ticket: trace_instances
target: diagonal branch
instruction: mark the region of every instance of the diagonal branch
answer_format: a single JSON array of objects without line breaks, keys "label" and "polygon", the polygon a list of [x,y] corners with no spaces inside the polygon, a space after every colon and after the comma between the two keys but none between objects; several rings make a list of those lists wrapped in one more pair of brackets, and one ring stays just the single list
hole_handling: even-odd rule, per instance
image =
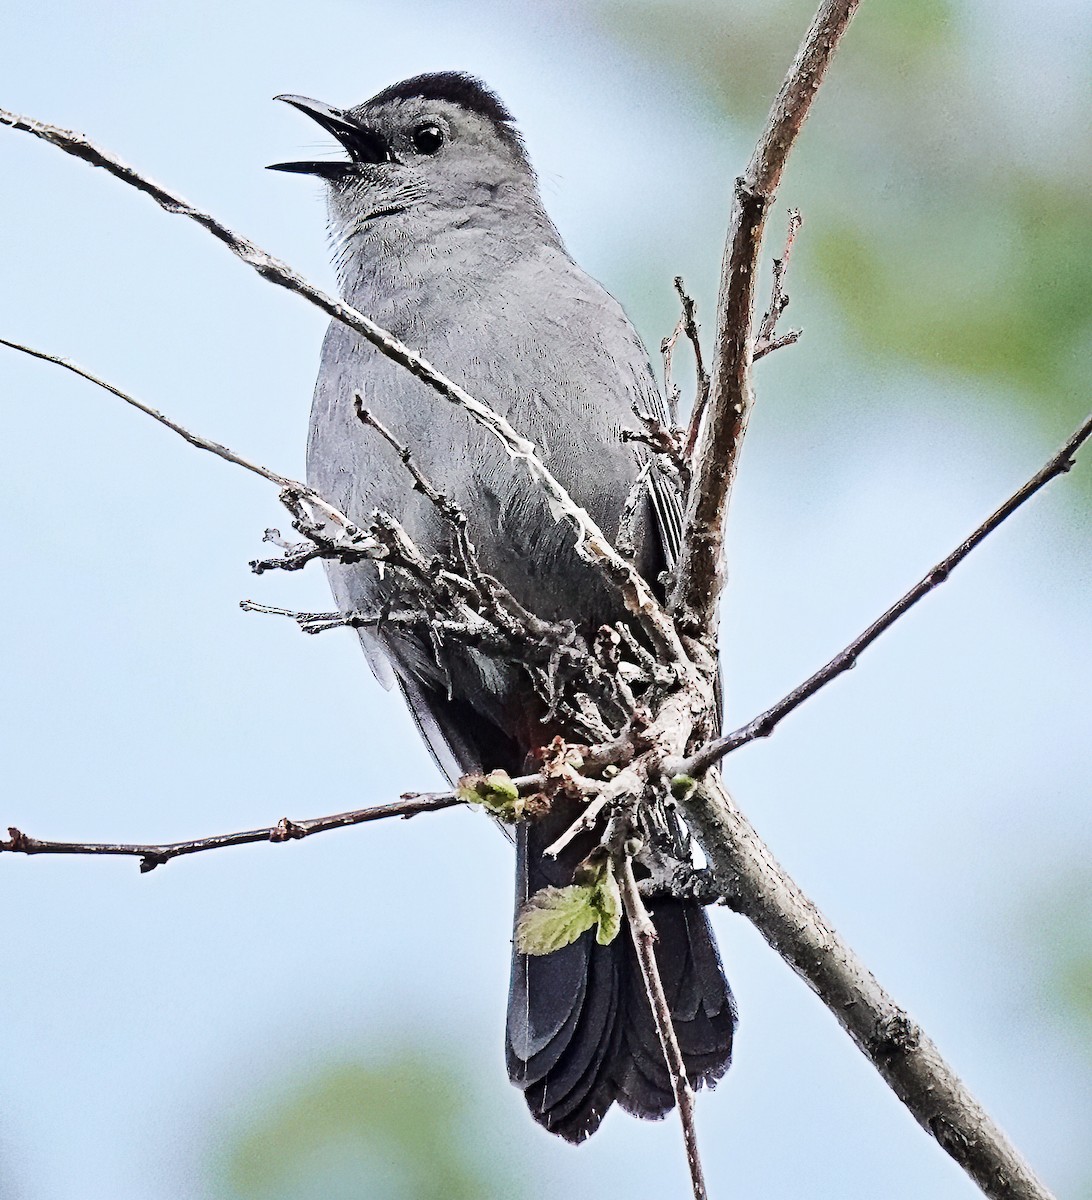
[{"label": "diagonal branch", "polygon": [[860,0],[824,0],[821,5],[774,102],[761,137],[743,175],[736,182],[731,226],[723,258],[710,398],[699,435],[693,485],[688,498],[682,550],[668,607],[686,630],[715,642],[718,600],[723,586],[722,562],[725,518],[753,399],[751,377],[755,291],[765,222],[774,202],[784,166],[839,43]]},{"label": "diagonal branch", "polygon": [[535,485],[544,493],[556,520],[567,519],[575,526],[577,553],[596,567],[620,590],[628,607],[658,647],[680,664],[688,660],[674,625],[647,582],[616,550],[586,510],[579,506],[543,462],[534,443],[519,434],[503,416],[469,394],[411,348],[351,306],[324,293],[286,265],[203,210],[196,207],[77,132],[70,131],[0,108],[0,123],[43,140],[69,154],[109,171],[114,177],[148,195],[167,212],[189,218],[226,245],[231,252],[267,280],[297,294],[365,338],[382,353],[421,380],[445,400],[465,410],[472,419],[500,441],[509,455],[523,465]]},{"label": "diagonal branch", "polygon": [[279,474],[237,453],[226,446],[191,431],[163,413],[70,360],[0,337],[0,344],[43,361],[59,366],[107,391],[177,434],[192,446],[209,452],[258,476],[271,482],[305,500],[328,520],[338,526],[353,540],[366,538],[364,532],[344,514],[329,504],[309,486]]},{"label": "diagonal branch", "polygon": [[1051,1195],[918,1024],[901,1009],[798,885],[790,878],[729,795],[714,768],[684,803],[685,817],[700,841],[722,895],[731,896],[731,906],[750,920],[773,949],[811,987],[919,1123],[992,1200],[1051,1200]]},{"label": "diagonal branch", "polygon": [[1059,451],[952,552],[936,565],[911,589],[828,663],[771,707],[740,728],[709,743],[683,762],[672,764],[675,774],[697,777],[725,756],[747,743],[770,735],[783,718],[840,675],[854,667],[860,654],[926,595],[946,581],[952,572],[982,541],[1051,480],[1069,471],[1081,446],[1092,436],[1092,416],[1090,414]]}]

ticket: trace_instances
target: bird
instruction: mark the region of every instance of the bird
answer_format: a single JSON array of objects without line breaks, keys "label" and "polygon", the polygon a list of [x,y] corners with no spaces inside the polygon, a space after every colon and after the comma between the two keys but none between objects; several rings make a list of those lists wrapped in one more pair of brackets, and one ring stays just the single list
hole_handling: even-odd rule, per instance
[{"label": "bird", "polygon": [[[318,177],[326,184],[334,264],[343,299],[413,348],[533,442],[547,467],[604,531],[614,530],[649,456],[637,439],[641,413],[666,422],[664,405],[647,352],[620,304],[573,261],[545,209],[524,141],[507,106],[482,81],[462,71],[426,73],[386,87],[361,105],[344,109],[298,95],[277,96],[331,134],[347,158],[273,164],[273,169]],[[585,637],[626,616],[615,588],[575,553],[572,527],[555,519],[544,496],[480,425],[336,319],[326,332],[313,400],[307,451],[307,484],[363,527],[377,510],[393,515],[426,557],[446,553],[451,535],[436,507],[415,485],[394,442],[409,448],[422,475],[465,514],[480,565],[540,619],[571,624]],[[674,1094],[632,940],[623,934],[600,946],[593,929],[552,954],[527,956],[513,944],[506,1036],[507,1069],[537,1123],[571,1143],[594,1134],[613,1103],[639,1118],[660,1119],[674,1106]],[[545,706],[518,671],[469,647],[446,647],[442,661],[426,630],[381,625],[357,630],[370,666],[383,686],[400,690],[432,756],[450,781],[483,770],[522,774],[536,749],[566,730],[544,724]],[[648,902],[657,934],[656,955],[689,1079],[694,1087],[713,1086],[729,1067],[738,1013],[707,917],[698,903],[668,897]],[[580,813],[579,802],[558,798],[545,815],[516,825],[516,913],[538,889],[572,884],[574,869],[599,839],[596,830],[582,834],[554,858],[543,853]],[[639,509],[633,562],[657,592],[680,547],[681,505],[676,489],[655,470]],[[328,580],[340,612],[376,611],[389,596],[387,578],[372,563],[327,561]],[[391,434],[385,441],[359,419],[362,405]]]}]

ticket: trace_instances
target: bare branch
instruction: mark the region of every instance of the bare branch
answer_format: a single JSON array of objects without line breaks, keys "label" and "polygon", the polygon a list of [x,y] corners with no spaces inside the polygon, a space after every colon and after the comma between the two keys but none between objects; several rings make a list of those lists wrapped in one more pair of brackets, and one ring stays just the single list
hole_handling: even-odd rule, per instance
[{"label": "bare branch", "polygon": [[1052,1200],[1050,1194],[926,1035],[896,1003],[782,867],[731,798],[714,768],[683,805],[687,822],[698,837],[722,893],[731,897],[732,908],[749,918],[772,948],[809,984],[921,1125],[993,1200]]},{"label": "bare branch", "polygon": [[774,102],[762,134],[743,176],[737,180],[731,225],[723,259],[710,399],[701,427],[694,466],[694,482],[688,500],[682,550],[668,607],[685,629],[715,644],[718,601],[723,583],[722,561],[725,517],[752,402],[751,372],[755,289],[764,228],[787,159],[840,40],[860,0],[824,0],[821,5]]},{"label": "bare branch", "polygon": [[[32,838],[13,827],[8,828],[9,841],[0,840],[0,853],[118,856],[139,857],[141,873],[150,871],[174,858],[201,852],[257,842],[282,842],[301,839],[312,834],[393,817],[409,818],[422,813],[436,811],[466,803],[455,790],[435,793],[405,793],[399,802],[300,821],[283,818],[273,826],[165,844],[89,843],[52,841]],[[534,775],[512,780],[522,793],[535,791],[543,785],[542,776]]]},{"label": "bare branch", "polygon": [[695,1120],[695,1094],[689,1082],[655,955],[656,932],[643,901],[634,876],[630,854],[624,848],[615,859],[623,903],[660,1043],[663,1051],[682,1128],[694,1200],[708,1200],[697,1138]]},{"label": "bare branch", "polygon": [[474,631],[467,625],[432,617],[419,609],[382,611],[372,613],[358,612],[317,612],[295,611],[247,599],[240,601],[239,607],[244,611],[285,617],[294,620],[303,632],[312,635],[338,628],[363,629],[386,625],[416,628],[430,624],[440,624],[446,632],[471,638]]},{"label": "bare branch", "polygon": [[[783,283],[795,228],[775,272],[769,311],[754,331],[756,273],[764,229],[788,155],[858,0],[824,0],[771,111],[746,172],[737,182],[732,222],[722,270],[712,382],[706,385],[692,306],[677,281],[683,304],[682,328],[694,345],[698,376],[695,485],[689,491],[683,552],[666,612],[650,588],[544,466],[535,446],[420,356],[356,310],[318,290],[253,244],[77,134],[1,111],[0,120],[108,171],[170,211],[196,221],[263,277],[298,294],[362,336],[494,435],[544,493],[556,518],[573,522],[578,552],[616,583],[647,636],[648,647],[624,623],[589,649],[559,625],[548,626],[488,589],[482,592],[468,541],[457,564],[426,561],[393,518],[379,513],[367,535],[308,490],[189,432],[63,360],[5,343],[75,371],[125,399],[192,442],[281,485],[281,497],[310,546],[273,539],[285,556],[257,565],[294,568],[315,557],[382,552],[409,582],[398,612],[348,614],[340,624],[381,622],[404,613],[426,623],[439,663],[441,635],[490,638],[491,653],[518,653],[553,714],[602,741],[563,780],[550,770],[515,781],[523,793],[560,786],[590,799],[587,810],[551,850],[606,815],[663,808],[663,772],[702,775],[699,784],[679,791],[678,802],[703,846],[717,890],[756,925],[774,948],[808,981],[927,1131],[996,1200],[1044,1200],[1048,1194],[919,1028],[899,1009],[775,860],[728,796],[711,764],[727,750],[721,738],[695,753],[710,713],[724,522],[752,401],[751,362],[794,335],[775,336],[785,302]],[[284,841],[351,824],[459,804],[458,792],[403,797],[403,803],[186,842],[151,845],[38,841],[12,829],[0,852],[138,856],[144,871],[180,855],[255,841]],[[738,745],[769,733],[776,723],[836,675],[1049,478],[1067,469],[1077,448],[1092,432],[1091,419],[1053,462],[830,665],[734,736]],[[705,1196],[693,1125],[693,1101],[658,974],[651,927],[628,856],[612,842],[634,939],[683,1122],[695,1196]],[[325,628],[327,616],[250,606]],[[321,522],[331,521],[362,542],[330,540]],[[412,602],[423,596],[439,598],[440,611],[410,612]],[[676,614],[688,638],[682,642],[671,617]],[[586,773],[604,762],[601,780]]]},{"label": "bare branch", "polygon": [[822,668],[768,709],[740,728],[711,742],[685,761],[673,765],[672,773],[697,777],[726,755],[751,741],[769,736],[782,719],[841,674],[854,667],[860,654],[926,595],[948,579],[951,573],[979,544],[1052,479],[1069,471],[1081,446],[1092,436],[1092,418],[1091,414],[1055,455],[954,550],[926,574],[919,582]]},{"label": "bare branch", "polygon": [[[674,278],[674,287],[680,299],[682,310],[680,319],[672,336],[675,341],[680,333],[685,333],[692,349],[694,359],[696,380],[695,395],[682,456],[687,465],[686,476],[688,487],[690,480],[690,466],[702,417],[708,401],[711,378],[705,368],[698,324],[696,318],[696,304],[686,291],[682,276]],[[665,381],[670,365],[670,355],[665,355]],[[673,424],[678,424],[677,417],[673,416]]]},{"label": "bare branch", "polygon": [[[278,497],[293,516],[293,528],[307,540],[299,544],[286,541],[277,530],[267,530],[264,538],[282,552],[269,558],[252,560],[250,567],[257,575],[272,570],[297,571],[316,559],[335,559],[345,562],[382,559],[410,574],[431,596],[450,607],[449,613],[402,613],[394,622],[426,629],[434,641],[445,634],[523,665],[554,653],[579,663],[580,671],[591,674],[603,695],[625,691],[595,667],[585,647],[573,643],[572,627],[544,622],[524,608],[498,581],[481,571],[466,530],[466,516],[447,498],[438,493],[414,463],[408,451],[358,402],[359,417],[388,441],[403,460],[417,487],[435,504],[455,530],[459,575],[443,564],[438,567],[424,558],[395,520],[386,514],[376,514],[374,527],[366,532],[308,486],[261,466],[221,444],[194,433],[156,409],[82,367],[63,358],[0,337],[0,344],[71,371],[149,416],[187,441],[282,487]],[[300,627],[311,634],[343,624],[358,628],[380,623],[372,614],[353,614],[338,623],[324,618],[324,614],[298,614]],[[338,536],[331,536],[328,525],[336,527]],[[581,726],[588,727],[586,715],[581,716]]]},{"label": "bare branch", "polygon": [[448,497],[438,492],[414,461],[409,447],[402,443],[365,407],[362,395],[358,391],[354,396],[354,407],[360,421],[376,431],[396,453],[413,480],[415,489],[422,493],[459,535],[464,547],[463,553],[468,559],[473,557],[473,547],[468,540],[466,514]]},{"label": "bare branch", "polygon": [[[354,398],[355,411],[362,423],[375,430],[396,453],[414,482],[414,488],[427,498],[453,532],[458,566],[462,571],[469,588],[471,600],[482,603],[487,615],[505,635],[513,635],[518,641],[521,632],[556,640],[559,633],[558,628],[540,620],[519,604],[509,590],[481,569],[475,547],[469,536],[467,515],[451,498],[439,492],[417,465],[408,446],[399,441],[374,414],[365,408],[362,395],[357,392]],[[438,582],[455,585],[465,599],[468,593],[449,572],[442,572]]]},{"label": "bare branch", "polygon": [[645,790],[647,777],[642,764],[631,763],[613,775],[605,784],[599,785],[598,793],[574,822],[550,845],[543,852],[544,856],[555,858],[581,833],[594,828],[605,811],[609,812],[614,805],[620,803],[634,804]]},{"label": "bare branch", "polygon": [[576,530],[575,547],[582,558],[602,571],[621,592],[628,607],[658,647],[682,664],[688,660],[674,625],[647,582],[616,550],[585,509],[578,505],[540,459],[535,444],[518,433],[505,418],[461,388],[419,354],[351,306],[323,292],[287,266],[207,213],[155,182],[81,134],[0,109],[0,123],[28,133],[76,157],[109,171],[114,177],[148,195],[167,212],[186,217],[208,231],[263,278],[298,295],[358,333],[384,354],[423,382],[444,399],[466,411],[470,417],[500,441],[509,455],[523,465],[533,482],[546,496],[555,520],[568,519]]}]

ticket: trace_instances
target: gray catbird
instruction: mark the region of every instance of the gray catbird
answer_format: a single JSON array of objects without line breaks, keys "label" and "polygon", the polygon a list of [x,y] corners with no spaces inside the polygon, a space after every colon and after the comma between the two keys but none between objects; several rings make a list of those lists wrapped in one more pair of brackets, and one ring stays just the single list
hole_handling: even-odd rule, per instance
[{"label": "gray catbird", "polygon": [[[328,183],[331,232],[343,298],[413,347],[534,442],[554,475],[610,534],[642,469],[642,449],[624,434],[640,429],[635,410],[665,418],[648,356],[620,305],[572,261],[544,209],[524,146],[506,106],[476,79],[455,72],[423,75],[387,88],[357,108],[342,110],[299,96],[281,96],[337,138],[349,161],[279,163],[276,168],[319,176]],[[426,555],[446,552],[451,534],[393,449],[357,418],[355,396],[405,445],[432,484],[465,511],[482,566],[540,618],[571,621],[587,635],[625,615],[617,594],[573,550],[573,529],[553,519],[544,497],[491,436],[336,320],[326,334],[312,411],[307,480],[329,501],[365,526],[376,508],[393,514]],[[507,1068],[538,1122],[571,1142],[589,1137],[614,1101],[638,1117],[659,1118],[673,1106],[672,1089],[630,937],[625,929],[609,946],[598,946],[592,931],[550,956],[527,958],[514,950],[507,1027]],[[389,628],[360,632],[368,661],[386,687],[398,684],[429,748],[449,780],[482,769],[523,773],[530,754],[562,729],[543,726],[544,706],[520,673],[469,649],[446,648],[443,664],[429,636]],[[730,1062],[736,1010],[705,915],[694,903],[662,900],[650,906],[658,933],[657,956],[690,1080],[699,1086],[717,1081]],[[590,834],[553,860],[542,854],[577,815],[567,803],[557,801],[544,819],[520,823],[517,833],[517,906],[545,885],[564,886],[598,834]],[[678,552],[679,499],[657,474],[643,501],[635,562],[654,585]],[[372,564],[329,564],[331,588],[341,611],[380,609],[387,584]]]}]

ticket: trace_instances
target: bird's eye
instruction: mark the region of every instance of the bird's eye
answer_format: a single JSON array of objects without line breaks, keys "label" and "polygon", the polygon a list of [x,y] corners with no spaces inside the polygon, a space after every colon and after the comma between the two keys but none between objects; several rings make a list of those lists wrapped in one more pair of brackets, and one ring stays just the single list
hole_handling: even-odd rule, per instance
[{"label": "bird's eye", "polygon": [[444,133],[439,127],[433,124],[428,124],[418,127],[412,134],[413,144],[419,153],[429,155],[437,153],[444,143]]}]

